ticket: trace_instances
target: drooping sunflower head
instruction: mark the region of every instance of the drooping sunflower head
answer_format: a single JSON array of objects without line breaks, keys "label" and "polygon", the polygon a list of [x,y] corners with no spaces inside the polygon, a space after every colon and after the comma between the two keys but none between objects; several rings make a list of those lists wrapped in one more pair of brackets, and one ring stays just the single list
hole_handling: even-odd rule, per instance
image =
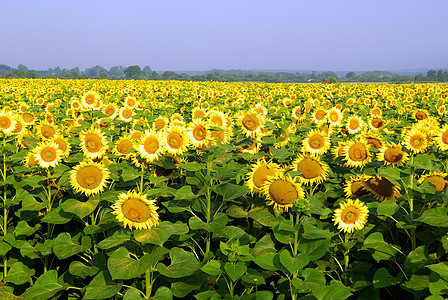
[{"label": "drooping sunflower head", "polygon": [[380,117],[372,117],[369,122],[369,125],[372,130],[376,131],[380,130],[384,128],[385,124],[384,120]]},{"label": "drooping sunflower head", "polygon": [[321,155],[323,154],[329,149],[330,145],[330,140],[325,134],[318,130],[313,130],[308,134],[302,142],[303,146],[303,152],[315,154],[313,155]]},{"label": "drooping sunflower head", "polygon": [[369,145],[365,142],[361,140],[355,140],[347,142],[345,149],[345,157],[346,161],[345,165],[349,167],[357,167],[362,168],[366,164],[371,161],[371,156],[369,150]]},{"label": "drooping sunflower head", "polygon": [[155,200],[151,200],[147,199],[146,195],[137,193],[133,191],[129,191],[126,193],[122,193],[118,196],[118,200],[110,207],[115,211],[111,213],[115,214],[118,221],[123,223],[124,227],[135,228],[140,230],[143,229],[150,229],[158,225],[159,217]]},{"label": "drooping sunflower head", "polygon": [[435,141],[437,145],[437,146],[440,150],[444,151],[448,150],[448,124],[446,124],[439,130],[437,136],[435,137]]},{"label": "drooping sunflower head", "polygon": [[418,183],[422,184],[424,182],[428,182],[434,185],[435,185],[436,191],[440,192],[446,189],[448,185],[448,181],[445,179],[448,175],[447,173],[439,172],[432,172],[431,174],[423,175],[419,178]]},{"label": "drooping sunflower head", "polygon": [[62,153],[57,144],[53,142],[49,141],[47,142],[43,142],[34,149],[33,150],[35,161],[36,159],[40,166],[44,168],[53,167],[57,165],[61,159],[61,155]]},{"label": "drooping sunflower head", "polygon": [[100,193],[103,191],[106,185],[109,178],[109,171],[103,164],[91,161],[84,161],[75,166],[70,172],[70,181],[71,185],[76,192],[83,193],[87,196]]},{"label": "drooping sunflower head", "polygon": [[146,159],[147,162],[151,162],[158,158],[164,152],[165,148],[165,143],[161,133],[152,129],[151,131],[145,131],[145,133],[142,137],[139,142],[138,151],[141,157]]},{"label": "drooping sunflower head", "polygon": [[403,165],[409,158],[408,154],[402,150],[402,146],[399,144],[392,143],[388,143],[380,149],[380,153],[378,154],[377,159],[379,161],[383,161],[387,165],[392,165],[392,167],[399,166]]},{"label": "drooping sunflower head", "polygon": [[417,121],[423,120],[429,117],[430,115],[428,111],[429,110],[423,109],[415,109],[413,112],[413,118]]},{"label": "drooping sunflower head", "polygon": [[418,130],[412,129],[406,134],[405,141],[405,146],[410,150],[415,153],[421,153],[425,151],[428,146],[428,140],[427,135]]},{"label": "drooping sunflower head", "polygon": [[365,175],[362,182],[365,188],[373,194],[375,198],[381,201],[386,200],[384,199],[395,201],[401,196],[399,187],[394,185],[389,179],[383,176],[378,175],[374,176],[369,176]]},{"label": "drooping sunflower head", "polygon": [[107,143],[104,134],[98,129],[92,127],[87,130],[83,130],[80,134],[81,147],[85,156],[92,159],[102,157],[105,152],[107,147]]},{"label": "drooping sunflower head", "polygon": [[318,184],[326,180],[328,173],[329,167],[317,157],[309,155],[300,155],[293,163],[294,170],[295,170],[303,174],[299,177],[301,184],[311,184],[315,183]]},{"label": "drooping sunflower head", "polygon": [[339,230],[350,233],[356,230],[361,230],[367,222],[369,210],[365,204],[357,199],[356,200],[348,199],[346,202],[340,203],[340,208],[336,209],[334,213],[332,221],[334,221],[334,224]]},{"label": "drooping sunflower head", "polygon": [[362,134],[362,136],[363,140],[370,146],[378,149],[382,148],[384,143],[382,138],[380,134],[373,132],[375,131],[369,131]]},{"label": "drooping sunflower head", "polygon": [[173,155],[181,155],[187,150],[190,140],[189,142],[188,136],[186,132],[182,127],[170,125],[166,130],[163,136],[163,140],[165,144],[167,152]]},{"label": "drooping sunflower head", "polygon": [[266,162],[264,158],[260,158],[251,168],[251,172],[246,175],[246,184],[250,189],[252,193],[261,193],[263,185],[268,178],[268,176],[275,177],[280,173],[280,167],[276,164],[272,162]]},{"label": "drooping sunflower head", "polygon": [[265,195],[269,202],[268,204],[281,211],[286,211],[299,199],[304,197],[304,192],[300,185],[295,182],[290,176],[278,175],[273,177],[269,176],[262,186],[262,193]]},{"label": "drooping sunflower head", "polygon": [[368,194],[368,190],[366,190],[363,183],[364,179],[364,175],[356,175],[352,177],[351,177],[349,181],[346,181],[346,184],[344,190],[345,194],[347,198],[359,198],[364,195]]},{"label": "drooping sunflower head", "polygon": [[60,134],[57,135],[52,137],[51,141],[57,144],[59,149],[60,151],[61,149],[61,156],[64,157],[68,157],[70,153],[71,148],[70,143],[69,143],[67,138]]}]

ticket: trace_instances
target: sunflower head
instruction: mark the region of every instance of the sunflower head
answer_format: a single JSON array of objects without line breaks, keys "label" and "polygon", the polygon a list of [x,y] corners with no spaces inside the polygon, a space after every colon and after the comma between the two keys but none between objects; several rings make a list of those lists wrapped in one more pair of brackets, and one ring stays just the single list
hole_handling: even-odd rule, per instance
[{"label": "sunflower head", "polygon": [[413,129],[412,128],[407,134],[405,138],[405,144],[408,149],[415,153],[421,153],[425,151],[428,146],[428,140],[427,135],[419,130]]},{"label": "sunflower head", "polygon": [[380,152],[377,157],[378,161],[383,161],[387,165],[391,165],[392,167],[399,166],[403,165],[409,158],[408,154],[402,150],[402,146],[398,144],[392,143],[388,143],[387,145],[383,146],[380,150]]},{"label": "sunflower head", "polygon": [[275,177],[280,173],[280,168],[277,164],[270,162],[266,162],[264,158],[260,158],[251,168],[251,172],[246,175],[246,184],[250,189],[252,193],[261,193],[263,185],[268,178],[268,176]]},{"label": "sunflower head", "polygon": [[262,130],[264,126],[265,120],[264,116],[263,116],[252,110],[248,110],[250,111],[240,113],[238,120],[238,124],[240,125],[243,132],[247,137],[251,137],[253,138],[260,137],[262,134]]},{"label": "sunflower head", "polygon": [[53,167],[57,165],[61,159],[61,155],[62,153],[57,144],[53,142],[49,141],[50,142],[44,142],[39,145],[34,149],[33,150],[35,161],[36,159],[40,166],[44,168]]},{"label": "sunflower head", "polygon": [[146,195],[140,194],[133,191],[129,191],[126,193],[122,193],[118,196],[118,200],[110,207],[114,210],[112,213],[116,215],[116,218],[120,223],[121,221],[126,229],[127,225],[130,229],[135,228],[140,230],[143,229],[150,229],[158,225],[159,216],[157,212],[158,206],[157,208],[155,200],[151,200],[147,199]]},{"label": "sunflower head", "polygon": [[356,200],[348,199],[347,201],[340,204],[340,208],[336,209],[334,213],[332,221],[334,221],[334,224],[339,230],[350,233],[356,230],[361,230],[367,222],[369,210],[365,204],[357,199]]},{"label": "sunflower head", "polygon": [[132,156],[132,152],[131,152],[134,147],[134,142],[130,136],[121,136],[115,143],[115,147],[113,148],[113,152],[118,155],[120,156],[124,156],[126,158],[130,158],[128,157]]},{"label": "sunflower head", "polygon": [[304,192],[302,188],[296,183],[293,180],[290,176],[278,175],[273,177],[269,176],[265,182],[262,187],[262,191],[264,195],[265,195],[269,202],[268,204],[281,211],[286,211],[299,199],[304,197]]},{"label": "sunflower head", "polygon": [[90,129],[82,131],[80,134],[81,147],[84,153],[87,157],[92,159],[102,157],[106,151],[107,145],[106,140],[104,134],[98,129],[92,127]]},{"label": "sunflower head", "polygon": [[328,173],[329,167],[325,163],[321,162],[319,158],[314,156],[308,155],[302,155],[293,162],[294,170],[295,170],[303,174],[300,177],[300,182],[303,184],[311,184],[316,183],[318,184],[326,180]]},{"label": "sunflower head", "polygon": [[76,166],[70,172],[70,182],[75,191],[83,193],[88,196],[102,192],[107,184],[107,180],[110,174],[106,167],[102,164],[97,162],[89,161],[85,161],[80,163]]},{"label": "sunflower head", "polygon": [[207,123],[201,119],[194,119],[189,125],[187,131],[188,129],[188,135],[190,140],[194,147],[198,148],[202,148],[206,146],[209,142],[210,138],[210,132],[208,123]]},{"label": "sunflower head", "polygon": [[166,150],[169,153],[173,155],[181,155],[188,149],[189,141],[188,136],[183,127],[170,125],[166,130],[163,136],[163,140],[165,144]]},{"label": "sunflower head", "polygon": [[434,185],[435,185],[436,189],[437,192],[441,192],[447,188],[448,182],[445,178],[448,174],[447,173],[435,172],[430,173],[432,174],[423,175],[419,178],[418,183],[422,184],[424,182],[428,182]]},{"label": "sunflower head", "polygon": [[147,162],[152,162],[164,152],[165,148],[165,144],[161,133],[154,130],[149,131],[145,131],[145,133],[139,141],[138,151],[141,157],[145,158]]},{"label": "sunflower head", "polygon": [[303,146],[303,152],[311,153],[315,155],[319,155],[323,154],[327,151],[330,146],[330,139],[325,134],[318,130],[313,130],[308,134],[302,142]]},{"label": "sunflower head", "polygon": [[347,182],[345,188],[344,187],[345,194],[347,198],[359,198],[364,195],[368,194],[368,190],[366,190],[363,183],[364,177],[363,175],[355,175]]},{"label": "sunflower head", "polygon": [[373,194],[375,198],[381,201],[386,200],[384,199],[395,201],[401,196],[399,187],[394,185],[389,179],[383,176],[377,175],[375,176],[364,176],[362,182],[365,188]]},{"label": "sunflower head", "polygon": [[348,142],[345,148],[345,157],[346,161],[347,161],[345,165],[349,167],[357,167],[362,168],[366,164],[371,161],[371,156],[369,152],[369,146],[366,142],[359,140],[356,140]]}]

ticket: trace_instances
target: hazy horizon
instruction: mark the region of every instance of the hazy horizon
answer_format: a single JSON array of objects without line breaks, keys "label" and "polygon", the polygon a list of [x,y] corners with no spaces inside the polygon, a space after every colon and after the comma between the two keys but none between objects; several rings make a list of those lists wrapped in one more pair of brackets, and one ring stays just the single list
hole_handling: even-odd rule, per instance
[{"label": "hazy horizon", "polygon": [[65,70],[78,67],[82,70],[99,64],[107,69],[119,65],[126,67],[132,65],[149,66],[154,70],[191,71],[205,71],[213,69],[272,70],[360,71],[423,69],[444,69],[448,67],[448,19],[444,15],[448,8],[448,1],[440,0],[424,1],[325,1],[261,0],[235,1],[176,0],[170,1],[87,1],[83,0],[69,3],[61,1],[0,1],[1,23],[3,29],[0,33],[0,63],[16,68],[20,63],[34,70],[44,70],[58,66]]}]

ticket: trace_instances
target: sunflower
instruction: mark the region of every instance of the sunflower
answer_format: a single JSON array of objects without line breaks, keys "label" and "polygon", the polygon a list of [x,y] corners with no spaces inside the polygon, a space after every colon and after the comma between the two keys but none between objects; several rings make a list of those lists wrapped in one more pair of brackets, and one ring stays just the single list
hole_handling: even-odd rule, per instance
[{"label": "sunflower", "polygon": [[319,184],[327,179],[329,167],[325,163],[321,162],[319,158],[314,156],[306,155],[302,155],[293,162],[294,169],[303,175],[299,177],[301,184],[311,184],[315,183]]},{"label": "sunflower", "polygon": [[122,156],[126,159],[130,158],[132,156],[132,152],[131,151],[134,147],[134,142],[130,136],[121,136],[115,143],[115,147],[114,145],[113,152],[117,155]]},{"label": "sunflower", "polygon": [[406,134],[405,139],[405,146],[410,150],[415,153],[421,153],[425,151],[425,150],[428,146],[428,140],[427,135],[418,130],[412,129]]},{"label": "sunflower", "polygon": [[138,102],[137,101],[134,97],[128,96],[125,98],[124,105],[124,106],[128,107],[132,109],[132,108],[136,107]]},{"label": "sunflower", "polygon": [[437,135],[434,139],[436,143],[438,148],[443,151],[444,151],[448,150],[448,124],[446,124],[439,130]]},{"label": "sunflower", "polygon": [[445,178],[448,174],[447,173],[437,172],[432,172],[431,174],[423,175],[419,178],[418,183],[422,184],[424,182],[428,182],[434,185],[435,185],[436,189],[437,192],[441,192],[447,188],[448,182]]},{"label": "sunflower", "polygon": [[360,140],[348,141],[345,148],[345,157],[346,161],[345,166],[352,167],[357,167],[362,168],[366,164],[371,161],[371,157],[369,151],[369,146],[367,143]]},{"label": "sunflower", "polygon": [[313,113],[312,115],[314,122],[318,123],[316,124],[321,124],[325,122],[327,118],[327,113],[325,109],[321,108],[317,108]]},{"label": "sunflower", "polygon": [[303,146],[303,152],[311,153],[315,155],[319,155],[323,154],[327,151],[330,146],[330,141],[328,137],[320,131],[318,130],[313,130],[308,134],[302,142]]},{"label": "sunflower", "polygon": [[333,158],[335,159],[339,157],[345,157],[346,151],[346,142],[343,142],[339,141],[337,145],[337,146],[332,148],[331,153],[333,154]]},{"label": "sunflower", "polygon": [[354,232],[354,230],[361,230],[367,222],[369,210],[365,204],[357,199],[353,201],[352,199],[348,199],[345,203],[340,203],[340,208],[336,209],[333,216],[334,225],[339,229],[349,233]]},{"label": "sunflower", "polygon": [[375,198],[381,201],[385,199],[395,201],[401,196],[399,187],[394,185],[389,179],[383,176],[378,175],[374,176],[369,176],[365,175],[362,182],[365,188],[373,194]]},{"label": "sunflower", "polygon": [[298,121],[302,121],[305,117],[305,114],[306,113],[302,112],[302,108],[299,106],[295,106],[292,110],[292,117]]},{"label": "sunflower", "polygon": [[206,116],[207,115],[205,110],[199,107],[195,107],[192,112],[192,119],[204,119]]},{"label": "sunflower", "polygon": [[0,129],[4,134],[9,135],[12,133],[15,128],[16,120],[15,116],[9,111],[2,110],[4,111],[0,111]]},{"label": "sunflower", "polygon": [[56,166],[61,159],[61,155],[62,153],[57,144],[53,142],[49,141],[47,142],[43,142],[34,149],[33,148],[34,157],[37,161],[41,167],[45,168],[52,167]]},{"label": "sunflower", "polygon": [[158,225],[159,217],[155,200],[148,200],[146,195],[140,194],[133,191],[127,191],[129,192],[119,194],[118,199],[111,207],[114,211],[111,213],[115,214],[118,221],[123,223],[125,228],[128,226],[131,230],[134,227],[139,230],[144,229],[148,230]]},{"label": "sunflower", "polygon": [[347,131],[351,134],[355,134],[363,129],[365,125],[364,121],[359,117],[355,115],[349,117],[346,123],[346,127]]},{"label": "sunflower", "polygon": [[88,196],[99,193],[103,191],[106,185],[109,178],[109,172],[107,168],[103,164],[91,161],[84,161],[75,166],[70,172],[70,181],[71,185],[76,192],[84,193],[87,197]]},{"label": "sunflower", "polygon": [[21,118],[24,124],[26,125],[30,125],[34,124],[35,118],[34,114],[30,112],[24,112],[23,114],[22,112]]},{"label": "sunflower", "polygon": [[388,143],[380,149],[380,151],[377,157],[378,162],[379,161],[384,161],[386,165],[392,165],[392,167],[397,166],[397,167],[403,165],[409,158],[408,154],[402,150],[402,146],[399,144],[392,143]]},{"label": "sunflower", "polygon": [[351,177],[349,181],[347,181],[344,190],[345,194],[347,198],[359,198],[364,195],[368,194],[368,190],[366,190],[363,183],[364,177],[363,175],[356,175],[352,177]]},{"label": "sunflower", "polygon": [[102,112],[110,118],[114,119],[117,114],[118,108],[116,104],[114,103],[109,103],[102,108]]},{"label": "sunflower", "polygon": [[183,127],[170,125],[166,130],[163,136],[162,140],[164,141],[165,147],[167,152],[173,155],[182,155],[182,153],[186,151],[189,143],[188,136]]},{"label": "sunflower", "polygon": [[87,130],[83,130],[80,134],[81,147],[83,151],[86,156],[93,159],[95,158],[99,158],[103,156],[105,152],[107,147],[107,143],[103,133],[98,129],[92,128]]},{"label": "sunflower", "polygon": [[28,168],[31,168],[37,164],[39,164],[38,163],[37,159],[36,159],[33,151],[29,151],[23,162],[24,166]]},{"label": "sunflower", "polygon": [[197,148],[204,148],[209,143],[210,137],[210,132],[208,123],[200,119],[194,119],[189,125],[187,130],[189,138],[193,146]]},{"label": "sunflower", "polygon": [[82,100],[82,105],[87,108],[89,109],[93,109],[94,108],[96,103],[99,101],[99,97],[97,93],[93,91],[87,91],[89,92],[85,93],[81,100]]},{"label": "sunflower", "polygon": [[227,127],[227,128],[219,130],[211,130],[210,133],[210,139],[209,146],[214,145],[216,145],[218,140],[221,144],[226,144],[230,142],[233,132],[231,127]]},{"label": "sunflower", "polygon": [[280,172],[280,168],[277,164],[270,162],[271,163],[266,162],[264,158],[262,158],[257,160],[257,162],[251,166],[251,171],[246,176],[246,184],[250,189],[252,194],[257,193],[262,193],[262,187],[264,183],[268,178],[268,176],[277,176]]},{"label": "sunflower", "polygon": [[158,131],[165,129],[168,124],[168,119],[164,117],[160,116],[158,116],[155,120],[153,126],[154,129]]},{"label": "sunflower", "polygon": [[22,134],[21,133],[25,130],[27,129],[25,128],[23,123],[21,122],[24,122],[20,119],[16,119],[15,127],[14,128],[12,132],[10,133],[16,135]]},{"label": "sunflower", "polygon": [[290,176],[278,175],[272,177],[268,175],[267,179],[262,186],[262,192],[267,198],[269,202],[268,204],[281,211],[287,211],[289,207],[292,207],[295,202],[299,199],[304,197],[304,192],[300,185],[294,182]]},{"label": "sunflower", "polygon": [[341,110],[335,107],[334,107],[330,109],[328,113],[328,119],[331,125],[335,126],[339,126],[341,125],[343,116]]},{"label": "sunflower", "polygon": [[260,137],[262,132],[263,127],[265,122],[265,118],[261,115],[252,110],[248,110],[250,111],[240,113],[238,117],[238,121],[237,121],[246,137],[251,137],[253,138]]},{"label": "sunflower", "polygon": [[125,106],[119,110],[119,117],[122,121],[126,122],[130,122],[134,119],[133,118],[134,113],[132,108]]},{"label": "sunflower", "polygon": [[54,136],[57,135],[59,131],[56,125],[46,121],[41,121],[37,127],[37,130],[40,136],[41,136],[45,139],[50,139]]},{"label": "sunflower", "polygon": [[417,121],[423,120],[429,117],[429,115],[430,115],[428,111],[424,109],[415,109],[413,112],[413,118]]},{"label": "sunflower", "polygon": [[379,149],[381,149],[382,148],[384,143],[383,140],[379,134],[373,131],[369,131],[362,134],[362,137],[365,142],[370,146]]},{"label": "sunflower", "polygon": [[152,162],[161,155],[164,151],[165,145],[163,141],[162,134],[153,130],[151,131],[145,131],[145,134],[141,138],[139,142],[138,151],[141,157],[146,159],[147,162]]},{"label": "sunflower", "polygon": [[51,141],[57,144],[59,149],[60,151],[61,149],[61,156],[64,157],[68,157],[71,149],[70,144],[67,139],[64,136],[60,135],[55,135],[51,140]]},{"label": "sunflower", "polygon": [[369,125],[372,130],[377,131],[383,129],[385,125],[385,123],[381,117],[372,117],[369,122]]},{"label": "sunflower", "polygon": [[379,107],[375,107],[370,110],[370,114],[372,117],[376,117],[380,118],[382,115],[382,111]]}]

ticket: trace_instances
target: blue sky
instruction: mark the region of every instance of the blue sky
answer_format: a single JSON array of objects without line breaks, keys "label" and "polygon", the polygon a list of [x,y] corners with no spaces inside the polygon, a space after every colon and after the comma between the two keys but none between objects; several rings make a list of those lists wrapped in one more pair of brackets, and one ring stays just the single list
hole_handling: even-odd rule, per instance
[{"label": "blue sky", "polygon": [[260,0],[174,0],[154,1],[132,0],[48,1],[0,0],[0,63],[15,67],[21,63],[32,69],[47,69],[51,67],[71,68],[78,66],[81,70],[96,65],[101,65],[107,68],[117,65],[148,65],[154,70],[208,70],[212,68],[229,69],[341,70],[389,70],[419,68],[448,68],[448,0],[366,0],[362,1],[314,0],[303,1],[283,0],[274,1]]}]

